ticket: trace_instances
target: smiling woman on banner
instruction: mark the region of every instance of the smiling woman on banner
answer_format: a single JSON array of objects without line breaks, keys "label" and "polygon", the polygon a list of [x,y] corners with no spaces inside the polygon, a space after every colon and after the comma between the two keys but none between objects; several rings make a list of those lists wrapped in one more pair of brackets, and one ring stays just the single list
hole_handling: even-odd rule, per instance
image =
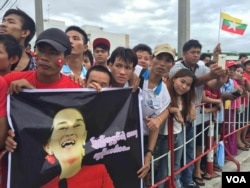
[{"label": "smiling woman on banner", "polygon": [[101,164],[91,165],[82,165],[82,160],[85,155],[85,151],[84,147],[87,135],[86,126],[81,112],[74,108],[65,108],[60,110],[56,113],[54,117],[51,131],[49,137],[46,142],[43,146],[47,154],[45,158],[52,167],[57,160],[60,166],[61,170],[60,175],[56,177],[50,181],[46,184],[42,186],[42,188],[63,187],[71,188],[80,187],[105,188],[113,188],[114,186],[112,181],[106,169],[105,165]]}]

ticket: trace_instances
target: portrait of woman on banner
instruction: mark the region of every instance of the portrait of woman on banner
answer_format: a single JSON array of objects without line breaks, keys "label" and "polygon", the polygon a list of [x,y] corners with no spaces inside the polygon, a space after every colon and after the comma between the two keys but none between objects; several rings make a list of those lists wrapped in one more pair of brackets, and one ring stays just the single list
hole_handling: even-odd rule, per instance
[{"label": "portrait of woman on banner", "polygon": [[85,143],[87,136],[87,132],[85,123],[84,118],[82,114],[78,109],[69,107],[59,110],[55,115],[53,119],[52,128],[49,137],[43,145],[43,149],[47,154],[45,158],[47,162],[51,167],[56,166],[53,164],[58,163],[60,167],[60,174],[52,179],[41,186],[43,188],[67,187],[68,188],[82,187],[101,188],[114,188],[113,182],[104,164],[86,165],[82,165],[85,154]]}]

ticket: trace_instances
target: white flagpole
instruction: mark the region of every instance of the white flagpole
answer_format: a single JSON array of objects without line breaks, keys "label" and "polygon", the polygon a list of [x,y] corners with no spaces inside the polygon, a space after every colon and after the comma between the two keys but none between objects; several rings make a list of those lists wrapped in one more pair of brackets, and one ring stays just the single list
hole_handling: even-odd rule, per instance
[{"label": "white flagpole", "polygon": [[221,19],[221,9],[220,11],[220,15],[219,22],[219,26],[218,39],[218,43],[220,43],[220,36],[221,24],[222,20]]}]

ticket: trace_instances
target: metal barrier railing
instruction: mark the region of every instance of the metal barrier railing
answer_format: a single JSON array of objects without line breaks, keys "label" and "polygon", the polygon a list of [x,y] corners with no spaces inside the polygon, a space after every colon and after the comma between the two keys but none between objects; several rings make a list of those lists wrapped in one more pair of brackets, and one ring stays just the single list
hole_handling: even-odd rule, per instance
[{"label": "metal barrier railing", "polygon": [[[183,128],[184,144],[178,147],[179,148],[174,148],[174,134],[168,134],[168,151],[160,156],[155,157],[157,158],[152,157],[151,164],[151,172],[155,171],[155,163],[167,155],[168,165],[168,175],[159,181],[155,183],[155,174],[151,173],[151,178],[152,184],[150,188],[155,188],[165,182],[168,182],[168,188],[176,188],[175,181],[175,177],[188,167],[193,164],[199,159],[206,155],[207,155],[207,169],[209,174],[213,174],[213,159],[214,149],[218,146],[219,140],[218,141],[219,129],[219,123],[217,118],[215,122],[212,118],[212,113],[204,113],[204,103],[196,106],[201,109],[202,113],[198,114],[197,115],[196,119],[193,123],[194,129],[194,136],[191,140],[186,140],[186,128],[184,125]],[[228,114],[229,121],[225,120],[222,124],[222,130],[221,139],[224,143],[229,136],[233,135],[242,130],[250,126],[250,116],[243,117],[239,114],[246,112],[245,113],[249,114],[250,108],[245,106],[245,98],[243,101],[243,106],[239,109],[239,113],[235,110],[233,114]],[[202,154],[197,157],[193,157],[195,159],[187,163],[186,157],[184,155],[182,167],[178,170],[174,170],[174,152],[182,147],[183,147],[183,153],[186,154],[186,145],[192,141],[194,141],[194,149],[196,145],[196,139],[200,134],[202,137]],[[237,167],[237,171],[240,171],[240,163],[235,159],[225,147],[225,152],[227,155],[226,161],[227,160],[234,162]],[[169,117],[168,122],[168,133],[173,133],[173,119]],[[205,130],[208,130],[208,141],[205,149]],[[202,130],[200,133],[196,134],[197,125],[202,126]],[[225,127],[229,124],[233,124],[233,131],[230,126],[227,133]],[[6,152],[6,151],[0,152],[0,160]],[[233,115],[234,117],[234,121],[230,121],[230,117]],[[196,151],[194,150],[192,155],[196,156]],[[238,116],[238,121],[235,121],[237,114]],[[0,188],[1,188],[1,178],[0,176]],[[205,126],[208,121],[209,125]]]},{"label": "metal barrier railing", "polygon": [[[155,172],[155,163],[161,159],[166,156],[168,157],[168,175],[159,181],[155,183],[155,174],[151,173],[152,184],[150,188],[155,188],[165,182],[168,182],[168,188],[176,188],[175,181],[175,177],[188,167],[193,164],[199,159],[207,155],[207,173],[211,174],[212,176],[217,177],[214,173],[213,167],[214,157],[214,151],[218,145],[221,139],[225,143],[226,139],[232,135],[236,135],[238,131],[240,131],[250,126],[249,117],[250,116],[242,117],[241,113],[245,113],[249,114],[250,107],[245,107],[245,98],[240,108],[232,114],[228,114],[229,119],[226,119],[221,123],[222,127],[221,133],[219,131],[219,125],[218,118],[215,120],[212,119],[212,113],[204,113],[204,103],[196,106],[201,108],[201,113],[197,115],[197,119],[193,122],[194,130],[194,136],[191,140],[186,140],[186,128],[187,127],[183,126],[184,144],[179,147],[183,147],[183,163],[181,168],[177,170],[174,170],[174,152],[179,148],[174,148],[174,134],[168,134],[168,151],[162,155],[155,157],[157,158],[152,157],[151,166],[151,172]],[[202,154],[193,158],[195,159],[188,163],[187,164],[185,155],[186,151],[186,146],[189,142],[194,141],[194,148],[195,148],[196,144],[196,139],[200,134],[202,137]],[[234,162],[236,166],[238,171],[240,171],[240,165],[238,161],[237,162],[225,146],[225,154],[228,156],[224,159]],[[168,122],[168,133],[173,133],[173,119],[169,117]],[[196,134],[197,127],[195,127],[200,124],[202,126],[202,130],[200,133]],[[205,131],[208,130],[207,141],[206,148],[205,145]],[[234,122],[229,118],[234,115]],[[227,127],[228,129],[224,126],[230,125],[231,123],[233,127]],[[194,150],[192,155],[196,156],[196,151]],[[221,134],[221,138],[218,141],[218,135]],[[236,123],[236,118],[237,114],[239,117]],[[207,126],[204,124],[206,123],[210,124]],[[227,111],[225,109],[225,114]]]}]

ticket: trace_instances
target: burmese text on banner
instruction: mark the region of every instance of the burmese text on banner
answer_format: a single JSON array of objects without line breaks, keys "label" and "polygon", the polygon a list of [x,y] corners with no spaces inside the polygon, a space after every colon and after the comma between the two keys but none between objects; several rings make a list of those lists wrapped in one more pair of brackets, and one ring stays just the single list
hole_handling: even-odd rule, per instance
[{"label": "burmese text on banner", "polygon": [[[140,110],[139,91],[135,92],[131,92],[131,88],[122,89],[106,90],[100,93],[92,90],[82,89],[70,90],[26,90],[18,94],[8,96],[8,119],[11,126],[15,132],[15,139],[18,144],[17,149],[11,154],[9,154],[9,167],[8,188],[18,188],[23,187],[27,188],[44,187],[65,187],[66,184],[68,188],[76,187],[96,188],[118,187],[121,188],[142,188],[142,182],[137,176],[137,171],[142,165],[143,156],[142,152],[142,140],[140,124],[141,120]],[[76,174],[73,176],[69,174]]]}]

